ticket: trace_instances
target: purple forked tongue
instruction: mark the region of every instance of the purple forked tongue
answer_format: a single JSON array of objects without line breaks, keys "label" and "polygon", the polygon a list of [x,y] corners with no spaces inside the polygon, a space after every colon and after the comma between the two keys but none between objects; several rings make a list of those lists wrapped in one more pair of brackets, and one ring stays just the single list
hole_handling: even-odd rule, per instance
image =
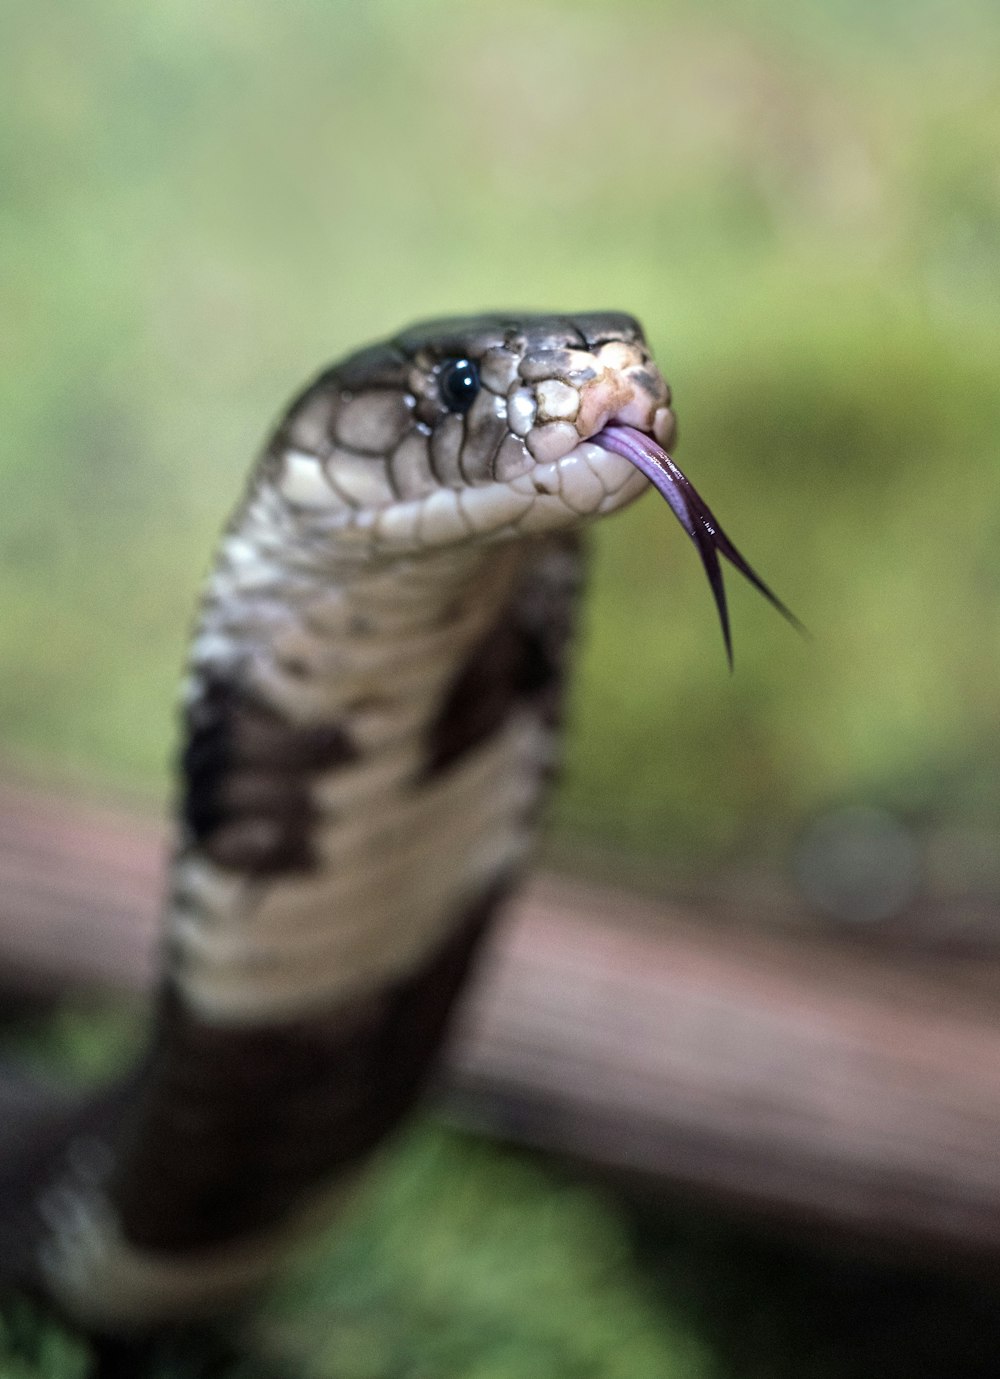
[{"label": "purple forked tongue", "polygon": [[632,426],[612,424],[591,438],[592,442],[625,458],[647,477],[663,497],[696,545],[710,584],[720,619],[728,660],[732,667],[732,650],[730,626],[719,552],[758,589],[783,616],[800,631],[804,630],[798,620],[757,574],[724,533],[708,507],[673,460],[653,438]]}]

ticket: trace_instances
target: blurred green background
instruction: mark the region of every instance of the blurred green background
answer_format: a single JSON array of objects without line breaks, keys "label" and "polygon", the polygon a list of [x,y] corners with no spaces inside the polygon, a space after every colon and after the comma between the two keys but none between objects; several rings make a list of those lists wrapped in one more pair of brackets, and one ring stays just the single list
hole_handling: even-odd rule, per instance
[{"label": "blurred green background", "polygon": [[746,552],[815,633],[804,646],[744,586],[733,591],[738,673],[729,679],[699,562],[655,499],[601,527],[560,822],[564,835],[637,851],[708,860],[778,845],[794,821],[828,801],[863,795],[907,810],[975,812],[996,805],[999,568],[996,458],[1000,419],[1000,22],[992,4],[503,4],[203,4],[7,3],[1,57],[7,116],[2,125],[2,450],[2,745],[33,763],[162,790],[173,741],[172,701],[192,603],[219,525],[274,414],[320,363],[420,316],[496,306],[625,308],[641,315],[678,398],[682,461]]},{"label": "blurred green background", "polygon": [[[0,752],[19,769],[164,799],[174,741],[173,694],[194,598],[218,530],[273,415],[322,362],[419,317],[493,307],[630,309],[641,317],[676,396],[683,464],[741,548],[814,633],[804,644],[747,588],[731,580],[737,672],[730,678],[699,562],[663,506],[651,499],[599,528],[555,848],[562,863],[584,853],[617,873],[693,878],[786,864],[809,820],[846,803],[881,807],[914,838],[925,888],[1000,887],[995,831],[1000,804],[1000,484],[1000,11],[987,0],[832,0],[828,3],[547,0],[519,3],[286,0],[285,4],[5,0],[0,54],[5,116],[0,124]],[[360,1375],[653,1375],[715,1373],[722,1361],[650,1303],[651,1277],[632,1259],[631,1321],[653,1349],[611,1369],[604,1342],[507,1355],[483,1343],[480,1361],[374,1361]],[[590,1314],[592,1284],[570,1272],[576,1297],[565,1316]],[[614,1210],[592,1199],[589,1220],[618,1240]],[[784,1370],[778,1363],[738,1374],[847,1374],[847,1367]],[[510,1166],[484,1152],[481,1192]]]}]

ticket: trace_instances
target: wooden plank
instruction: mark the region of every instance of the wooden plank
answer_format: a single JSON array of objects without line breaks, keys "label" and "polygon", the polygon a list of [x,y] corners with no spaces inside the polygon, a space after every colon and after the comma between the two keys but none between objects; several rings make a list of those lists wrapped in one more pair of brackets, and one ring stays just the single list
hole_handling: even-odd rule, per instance
[{"label": "wooden plank", "polygon": [[898,972],[880,992],[870,962],[762,936],[714,932],[675,912],[662,930],[608,926],[608,895],[543,884],[504,934],[488,972],[469,1004],[450,1065],[450,1095],[460,1118],[494,1134],[651,1180],[720,1195],[749,1206],[872,1236],[1000,1257],[1000,1022],[964,990]]},{"label": "wooden plank", "polygon": [[155,821],[91,801],[68,799],[12,780],[0,782],[0,984],[46,994],[88,985],[144,991],[151,983],[155,965],[156,919],[163,868],[165,829]]},{"label": "wooden plank", "polygon": [[[1000,1258],[1000,1034],[996,990],[984,984],[982,963],[970,977],[902,961],[899,953],[771,932],[705,924],[695,912],[545,877],[530,886],[493,944],[465,1009],[443,1073],[444,1110],[465,1125],[669,1186],[705,1193],[875,1238]],[[0,788],[0,950],[16,985],[44,993],[95,985],[138,991],[149,985],[154,967],[157,895],[162,868],[163,829],[126,813],[9,784]]]}]

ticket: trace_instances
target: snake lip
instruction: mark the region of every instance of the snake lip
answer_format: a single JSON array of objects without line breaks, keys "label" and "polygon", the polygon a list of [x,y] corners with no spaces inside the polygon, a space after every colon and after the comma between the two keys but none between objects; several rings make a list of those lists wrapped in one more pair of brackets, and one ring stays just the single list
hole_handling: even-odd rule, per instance
[{"label": "snake lip", "polygon": [[731,669],[733,664],[732,640],[726,595],[719,557],[720,553],[764,596],[791,625],[804,634],[806,630],[798,619],[761,578],[728,537],[707,505],[672,458],[653,437],[633,426],[615,423],[607,425],[590,439],[602,448],[626,459],[649,480],[665,500],[696,546],[708,579],[719,616],[728,661]]}]

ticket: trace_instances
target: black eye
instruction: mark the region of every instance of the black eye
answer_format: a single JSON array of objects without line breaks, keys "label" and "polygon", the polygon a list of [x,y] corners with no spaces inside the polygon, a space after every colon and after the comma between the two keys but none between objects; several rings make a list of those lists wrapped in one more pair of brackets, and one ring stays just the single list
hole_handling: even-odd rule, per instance
[{"label": "black eye", "polygon": [[480,389],[479,373],[476,364],[468,359],[462,358],[447,361],[441,366],[438,376],[438,385],[441,399],[446,408],[453,413],[463,414],[469,410]]}]

